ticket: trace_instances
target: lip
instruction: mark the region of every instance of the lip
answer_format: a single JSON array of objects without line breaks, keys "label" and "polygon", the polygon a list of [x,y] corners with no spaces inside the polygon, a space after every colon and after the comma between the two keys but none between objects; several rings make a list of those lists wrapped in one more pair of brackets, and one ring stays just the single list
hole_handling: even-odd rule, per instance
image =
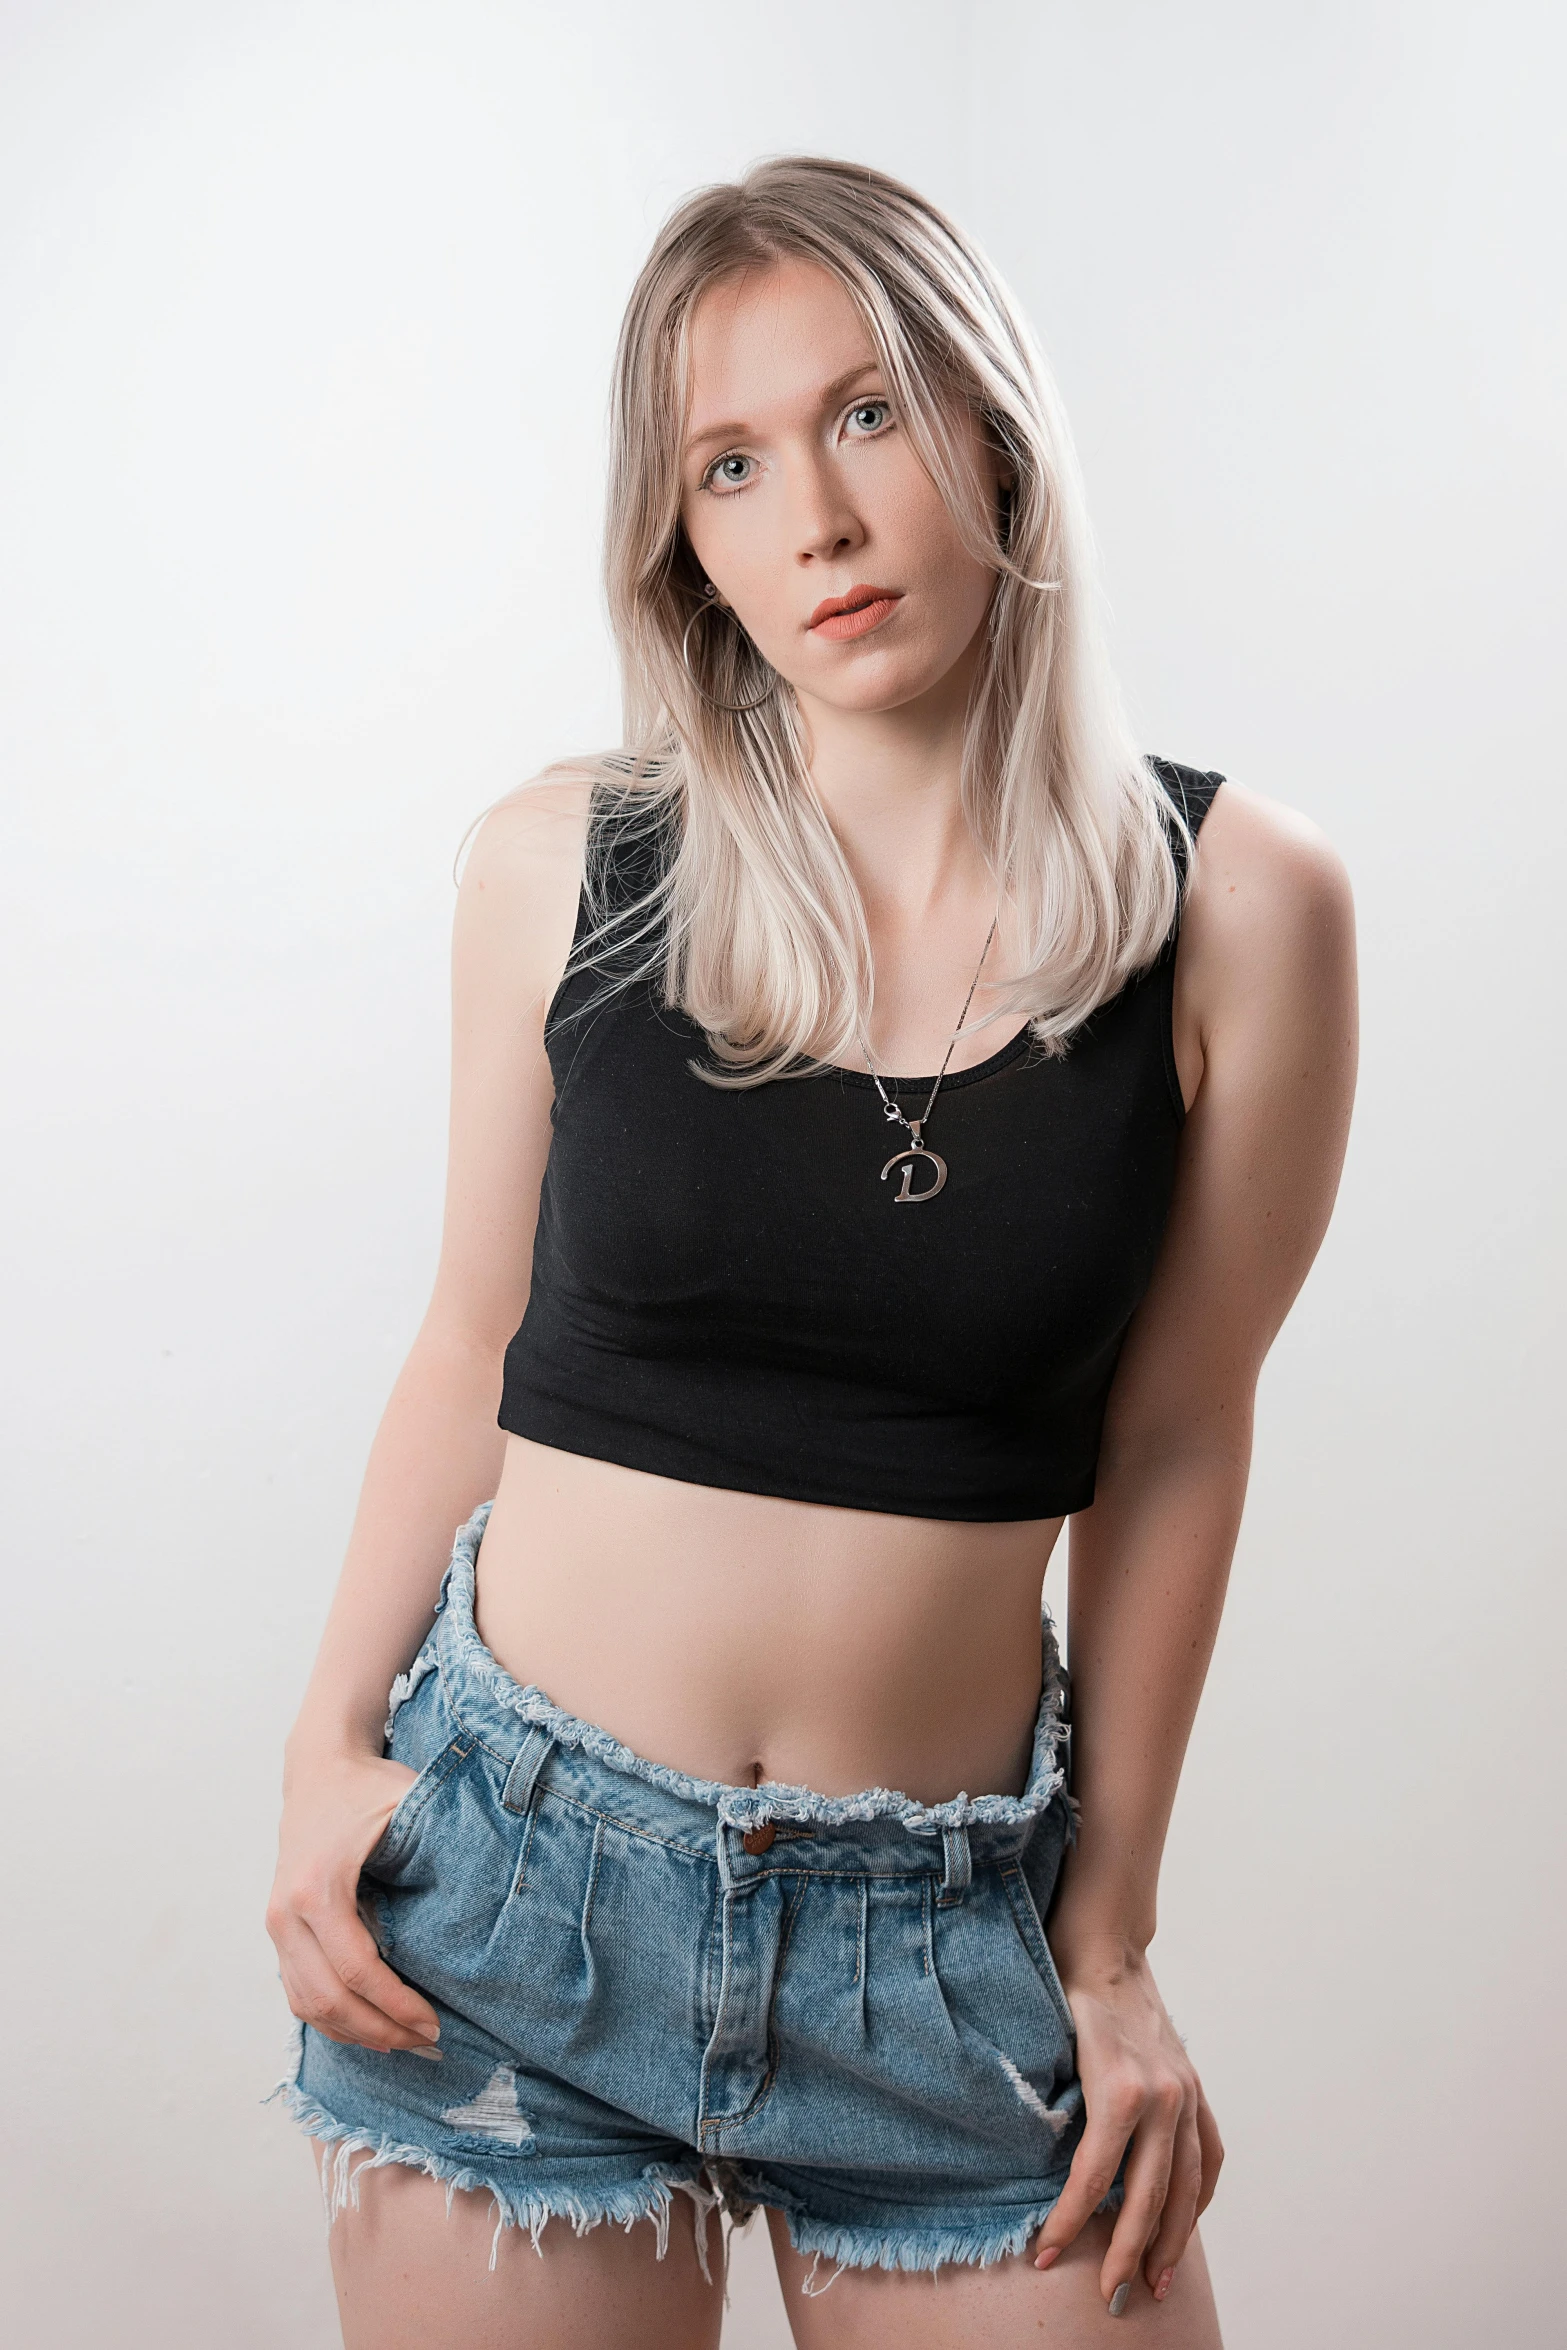
[{"label": "lip", "polygon": [[811,632],[836,640],[858,637],[880,626],[896,608],[901,599],[901,592],[864,584],[856,584],[844,596],[825,599],[817,606],[807,625]]}]

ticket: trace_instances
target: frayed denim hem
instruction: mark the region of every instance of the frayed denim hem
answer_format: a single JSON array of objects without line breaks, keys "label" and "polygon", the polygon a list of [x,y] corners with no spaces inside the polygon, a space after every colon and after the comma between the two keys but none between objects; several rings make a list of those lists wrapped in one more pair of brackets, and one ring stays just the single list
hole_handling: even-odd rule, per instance
[{"label": "frayed denim hem", "polygon": [[295,2078],[286,2074],[264,2102],[280,2096],[292,2117],[309,2136],[336,2149],[321,2160],[321,2188],[328,2231],[347,2208],[360,2209],[359,2181],[364,2171],[397,2164],[416,2169],[444,2184],[448,2218],[457,2192],[486,2192],[497,2214],[488,2267],[496,2270],[502,2230],[514,2226],[526,2228],[534,2251],[542,2257],[541,2235],[550,2218],[568,2219],[579,2238],[606,2219],[629,2231],[642,2218],[654,2222],[658,2260],[667,2255],[671,2209],[676,2192],[692,2197],[697,2261],[705,2282],[713,2283],[707,2255],[707,2216],[721,2201],[699,2168],[688,2178],[666,2164],[647,2165],[638,2181],[589,2198],[568,2189],[544,2190],[522,2195],[468,2163],[453,2162],[415,2144],[361,2130],[340,2121],[298,2087]]},{"label": "frayed denim hem", "polygon": [[[796,2197],[748,2175],[743,2167],[729,2161],[712,2167],[720,2171],[724,2205],[739,2225],[759,2205],[782,2213],[793,2248],[813,2261],[800,2286],[805,2297],[820,2296],[848,2269],[935,2276],[943,2266],[989,2266],[1024,2252],[1057,2205],[1060,2189],[1007,2224],[907,2228],[837,2223],[813,2218]],[[1101,2212],[1120,2210],[1125,2189],[1118,2183],[1096,2209]],[[818,2282],[821,2263],[833,2262],[833,2274]]]},{"label": "frayed denim hem", "polygon": [[891,1817],[917,1835],[970,1825],[1017,1826],[1044,1813],[1060,1797],[1073,1812],[1060,1755],[1066,1732],[1059,1652],[1050,1611],[1041,1605],[1042,1687],[1028,1782],[1021,1796],[960,1794],[935,1805],[923,1805],[902,1791],[877,1787],[834,1798],[808,1788],[768,1781],[754,1787],[706,1781],[641,1757],[603,1729],[565,1711],[535,1685],[518,1685],[483,1644],[474,1620],[477,1557],[492,1505],[485,1501],[458,1532],[437,1605],[440,1622],[406,1676],[399,1676],[390,1697],[393,1714],[437,1658],[443,1642],[451,1645],[453,1662],[479,1681],[498,1702],[564,1746],[580,1749],[600,1762],[675,1796],[714,1808],[722,1822],[744,1830],[774,1821],[827,1825]]},{"label": "frayed denim hem", "polygon": [[[847,2269],[936,2275],[944,2265],[988,2266],[1023,2251],[1054,2208],[1054,2197],[1002,2231],[991,2228],[954,2228],[923,2230],[917,2235],[876,2228],[831,2225],[786,2215],[791,2241],[798,2252],[812,2255],[812,2266],[800,2284],[803,2296],[820,2296]],[[834,2263],[832,2275],[818,2282],[822,2262]]]}]

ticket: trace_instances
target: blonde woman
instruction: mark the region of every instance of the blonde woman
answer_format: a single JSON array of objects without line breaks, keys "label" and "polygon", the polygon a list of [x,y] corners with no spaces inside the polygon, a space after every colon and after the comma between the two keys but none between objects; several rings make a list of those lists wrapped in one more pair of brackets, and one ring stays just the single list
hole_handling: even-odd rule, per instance
[{"label": "blonde woman", "polygon": [[[288,1753],[280,1865],[269,1919],[302,2045],[288,2100],[322,2148],[343,2333],[352,2350],[715,2344],[722,2320],[722,2219],[765,2208],[796,2341],[807,2348],[1099,2341],[1209,2350],[1220,2336],[1196,2223],[1218,2176],[1220,2133],[1149,1968],[1160,1853],[1243,1508],[1257,1372],[1326,1228],[1346,1136],[1354,1066],[1353,928],[1342,868],[1310,824],[1216,775],[1138,752],[1100,650],[1087,530],[1065,420],[1024,325],[974,246],[915,193],[867,169],[792,158],[693,197],[666,225],[632,295],[617,361],[607,580],[627,689],[625,749],[522,789],[483,819],[457,900],[451,1179],[436,1291],[377,1435],[338,1593]],[[1041,1585],[1069,1516],[1071,1724]]]}]

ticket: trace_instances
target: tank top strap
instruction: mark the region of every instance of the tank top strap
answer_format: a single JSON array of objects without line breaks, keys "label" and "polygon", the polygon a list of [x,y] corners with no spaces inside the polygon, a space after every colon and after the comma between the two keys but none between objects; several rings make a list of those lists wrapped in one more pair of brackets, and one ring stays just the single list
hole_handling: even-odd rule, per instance
[{"label": "tank top strap", "polygon": [[[1171,806],[1180,811],[1194,842],[1225,778],[1217,771],[1201,771],[1157,755],[1147,754],[1146,763],[1159,782]],[[1174,824],[1167,824],[1166,829],[1182,893],[1186,886],[1188,861],[1186,845]]]}]

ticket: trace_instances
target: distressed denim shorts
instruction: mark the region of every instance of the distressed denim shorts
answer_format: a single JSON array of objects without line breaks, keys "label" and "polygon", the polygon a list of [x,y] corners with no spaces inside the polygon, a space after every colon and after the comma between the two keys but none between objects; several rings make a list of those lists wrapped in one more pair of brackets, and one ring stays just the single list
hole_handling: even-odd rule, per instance
[{"label": "distressed denim shorts", "polygon": [[323,2172],[330,2211],[344,2207],[361,2168],[399,2162],[492,2197],[497,2230],[567,2218],[579,2234],[603,2220],[654,2220],[662,2256],[675,2195],[743,2219],[756,2204],[779,2208],[797,2249],[844,2266],[915,2270],[992,2261],[1023,2248],[1055,2204],[1084,2125],[1072,2022],[1043,1928],[1072,1821],[1058,1752],[1064,1736],[1054,1635],[1045,1613],[1042,1696],[1026,1790],[924,1803],[883,1787],[837,1798],[778,1783],[724,1786],[649,1761],[504,1672],[474,1627],[475,1572],[488,1503],[459,1532],[430,1639],[392,1691],[388,1752],[418,1772],[365,1865],[360,1900],[388,1963],[436,2006],[443,2061],[343,2046],[303,2028],[297,2065],[280,2089],[307,2132],[337,2145]]}]

